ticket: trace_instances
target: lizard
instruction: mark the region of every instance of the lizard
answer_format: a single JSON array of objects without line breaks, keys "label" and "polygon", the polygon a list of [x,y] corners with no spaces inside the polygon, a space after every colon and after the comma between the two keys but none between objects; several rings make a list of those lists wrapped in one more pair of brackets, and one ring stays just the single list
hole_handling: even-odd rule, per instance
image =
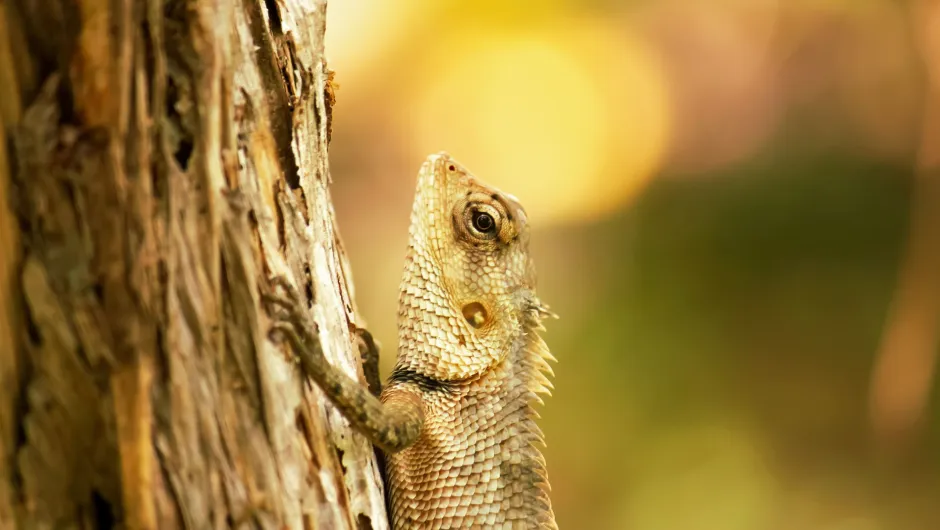
[{"label": "lizard", "polygon": [[399,348],[394,369],[378,399],[369,389],[328,363],[319,344],[315,323],[298,302],[298,293],[284,278],[274,278],[280,287],[265,297],[276,309],[273,327],[289,341],[304,373],[319,386],[355,429],[386,453],[388,511],[393,529],[505,528],[518,529],[558,529],[550,500],[545,458],[538,447],[545,444],[534,406],[542,403],[541,395],[550,395],[553,357],[538,332],[544,330],[543,319],[554,314],[537,298],[535,268],[528,249],[530,230],[527,214],[516,198],[482,182],[445,152],[428,156],[419,171],[409,230],[409,240],[399,297],[398,320]]}]

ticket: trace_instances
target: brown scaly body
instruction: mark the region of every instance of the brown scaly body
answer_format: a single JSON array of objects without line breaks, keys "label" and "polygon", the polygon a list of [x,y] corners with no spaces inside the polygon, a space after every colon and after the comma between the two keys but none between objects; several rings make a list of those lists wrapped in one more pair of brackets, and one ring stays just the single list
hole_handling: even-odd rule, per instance
[{"label": "brown scaly body", "polygon": [[314,332],[294,304],[275,299],[291,309],[290,324],[279,326],[291,340],[307,374],[317,382],[357,428],[388,453],[388,483],[391,519],[394,529],[435,529],[466,528],[557,529],[551,506],[545,462],[538,448],[543,441],[533,408],[550,389],[548,360],[554,360],[538,333],[548,312],[535,295],[535,272],[527,250],[529,231],[525,212],[514,198],[480,182],[444,153],[430,156],[420,170],[412,215],[409,245],[399,301],[399,349],[396,367],[379,401],[358,384],[325,363]]},{"label": "brown scaly body", "polygon": [[[445,154],[429,157],[420,173],[412,216],[411,235],[399,302],[399,349],[396,369],[382,397],[386,403],[407,392],[419,395],[424,408],[424,427],[415,444],[388,457],[388,472],[392,518],[396,528],[554,528],[544,461],[535,444],[543,443],[532,406],[551,387],[543,373],[550,373],[548,349],[537,333],[543,311],[534,292],[534,272],[527,250],[528,228],[524,211],[513,198],[479,182]],[[493,218],[474,228],[474,216],[483,213]]]}]

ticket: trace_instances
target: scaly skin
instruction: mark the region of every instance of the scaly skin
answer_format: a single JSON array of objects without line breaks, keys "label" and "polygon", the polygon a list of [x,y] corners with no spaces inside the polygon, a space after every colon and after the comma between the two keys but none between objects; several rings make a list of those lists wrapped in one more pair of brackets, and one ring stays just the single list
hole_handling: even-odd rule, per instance
[{"label": "scaly skin", "polygon": [[399,299],[399,349],[396,367],[379,401],[361,385],[330,366],[322,356],[314,328],[295,302],[291,288],[288,297],[268,297],[289,310],[287,319],[277,326],[290,339],[306,373],[315,380],[355,427],[388,453],[388,483],[391,519],[394,529],[519,528],[557,529],[548,494],[549,489],[544,460],[538,448],[543,442],[533,405],[550,392],[551,355],[538,333],[542,318],[550,314],[535,295],[535,271],[527,250],[529,233],[525,212],[514,198],[480,182],[445,153],[430,156],[420,170],[411,221],[410,239]]}]

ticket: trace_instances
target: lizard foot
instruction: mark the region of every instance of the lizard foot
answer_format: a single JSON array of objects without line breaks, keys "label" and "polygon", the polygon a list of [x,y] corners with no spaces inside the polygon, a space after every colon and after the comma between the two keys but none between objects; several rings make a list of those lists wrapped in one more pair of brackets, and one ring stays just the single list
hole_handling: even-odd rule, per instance
[{"label": "lizard foot", "polygon": [[305,308],[295,287],[284,276],[277,276],[270,279],[275,289],[262,294],[262,299],[267,304],[269,312],[275,320],[271,327],[271,334],[286,339],[291,345],[295,354],[301,362],[305,371],[309,371],[311,367],[309,363],[326,363],[321,349],[317,324],[312,318],[309,311]]},{"label": "lizard foot", "polygon": [[289,280],[285,276],[279,275],[269,277],[270,288],[262,294],[263,300],[269,304],[270,308],[279,308],[292,313],[300,312],[302,306],[301,299],[299,292]]}]

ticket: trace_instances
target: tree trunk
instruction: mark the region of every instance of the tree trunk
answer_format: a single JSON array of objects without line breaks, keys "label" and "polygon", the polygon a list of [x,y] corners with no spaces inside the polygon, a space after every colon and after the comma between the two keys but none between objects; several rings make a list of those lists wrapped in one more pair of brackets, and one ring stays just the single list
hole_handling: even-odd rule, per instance
[{"label": "tree trunk", "polygon": [[0,356],[0,528],[387,528],[382,489],[371,445],[348,426],[319,390],[305,381],[283,347],[267,339],[270,320],[260,299],[271,275],[285,275],[306,294],[328,359],[363,380],[353,330],[360,321],[353,302],[351,280],[330,203],[327,153],[332,97],[323,55],[325,0],[7,0],[0,2]]}]

